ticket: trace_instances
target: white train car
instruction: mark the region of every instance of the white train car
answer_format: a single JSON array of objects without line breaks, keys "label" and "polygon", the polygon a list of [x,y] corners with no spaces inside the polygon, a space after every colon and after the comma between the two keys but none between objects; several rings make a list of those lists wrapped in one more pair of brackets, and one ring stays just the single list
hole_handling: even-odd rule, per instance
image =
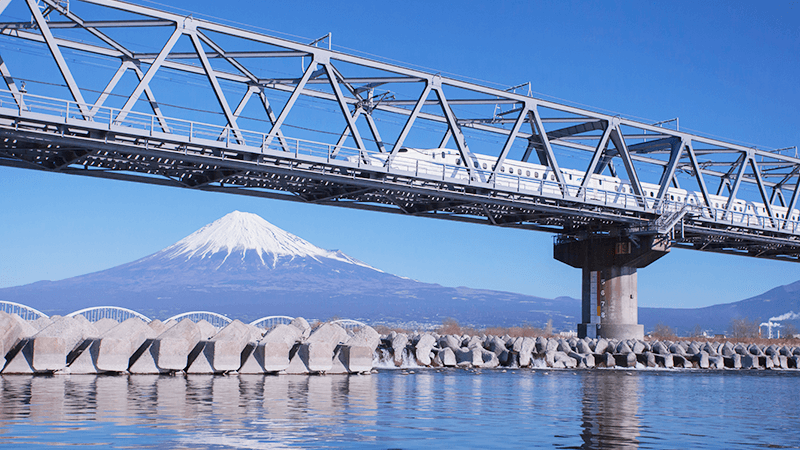
[{"label": "white train car", "polygon": [[[771,206],[776,220],[770,220],[765,204],[735,199],[730,212],[726,214],[727,197],[709,194],[710,208],[705,206],[701,193],[670,187],[665,198],[676,210],[684,204],[697,205],[701,215],[709,219],[730,221],[750,225],[783,228],[787,221],[796,222],[800,219],[800,211],[780,206]],[[442,148],[430,149],[401,148],[391,161],[389,169],[408,172],[416,176],[425,175],[443,179],[448,178],[468,180],[470,176],[458,150]],[[560,195],[561,189],[551,168],[539,164],[516,161],[504,161],[494,181],[494,186],[524,193]],[[636,199],[629,182],[616,177],[594,174],[591,178],[583,195],[588,199],[621,206],[636,205]],[[493,171],[496,158],[475,153],[470,166],[478,180],[488,182]],[[571,169],[561,169],[569,194],[576,196],[583,181],[584,172]],[[366,157],[352,156],[347,159],[355,163],[360,159],[362,164],[385,166],[388,154],[373,153]],[[649,206],[654,208],[659,186],[648,183],[641,183],[643,194]]]}]

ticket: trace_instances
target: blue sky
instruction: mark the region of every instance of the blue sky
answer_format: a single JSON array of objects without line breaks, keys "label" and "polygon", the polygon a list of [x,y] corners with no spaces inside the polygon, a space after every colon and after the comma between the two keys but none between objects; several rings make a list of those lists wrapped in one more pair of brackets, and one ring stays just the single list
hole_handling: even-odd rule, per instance
[{"label": "blue sky", "polygon": [[[536,96],[652,122],[679,117],[682,128],[766,148],[800,145],[800,86],[800,5],[780,1],[764,5],[747,2],[500,2],[361,2],[278,2],[229,0],[221,10],[217,1],[172,1],[169,8],[196,12],[198,17],[222,19],[308,41],[332,31],[334,50],[376,55],[433,71],[466,77],[505,87],[531,81]],[[233,210],[253,212],[280,227],[324,248],[337,249],[391,273],[445,285],[505,290],[545,297],[580,296],[580,271],[553,260],[551,234],[209,193],[6,168],[0,168],[0,219],[4,232],[0,253],[0,287],[64,278],[111,267],[151,254]],[[694,307],[740,300],[800,279],[800,266],[795,264],[674,249],[672,253],[639,272],[640,306]],[[0,56],[15,50],[1,43]]]}]

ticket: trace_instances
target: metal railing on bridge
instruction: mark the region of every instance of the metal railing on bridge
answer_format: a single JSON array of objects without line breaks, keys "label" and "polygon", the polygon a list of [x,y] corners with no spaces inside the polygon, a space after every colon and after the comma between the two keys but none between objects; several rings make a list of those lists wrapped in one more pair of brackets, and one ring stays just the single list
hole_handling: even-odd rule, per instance
[{"label": "metal railing on bridge", "polygon": [[0,301],[0,310],[9,314],[15,314],[27,321],[36,320],[40,318],[47,318],[48,316],[34,308],[18,303],[6,301]]},{"label": "metal railing on bridge", "polygon": [[73,317],[81,315],[89,321],[92,322],[96,322],[102,319],[111,319],[121,323],[122,322],[131,318],[135,317],[140,319],[147,323],[151,322],[151,319],[144,315],[135,311],[126,308],[113,306],[99,306],[86,308],[67,314],[67,317]]}]

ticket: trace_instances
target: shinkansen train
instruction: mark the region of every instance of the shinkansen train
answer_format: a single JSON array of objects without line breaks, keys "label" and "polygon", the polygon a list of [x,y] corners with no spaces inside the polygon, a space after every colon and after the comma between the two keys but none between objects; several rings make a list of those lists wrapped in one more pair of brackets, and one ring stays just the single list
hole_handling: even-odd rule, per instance
[{"label": "shinkansen train", "polygon": [[[701,193],[669,187],[665,199],[677,207],[683,204],[698,205],[702,216],[710,219],[731,221],[754,225],[782,228],[786,220],[796,222],[800,217],[800,211],[793,209],[790,214],[787,207],[772,206],[773,213],[780,223],[773,224],[763,203],[735,199],[727,218],[725,210],[728,198],[709,194],[710,208],[705,207]],[[441,148],[431,149],[401,148],[390,163],[390,169],[411,172],[415,174],[467,180],[470,176],[458,150]],[[561,195],[561,190],[550,167],[528,162],[504,161],[494,181],[496,187],[506,187],[515,191],[557,195]],[[588,199],[621,206],[636,205],[636,200],[629,182],[616,177],[594,174],[590,179],[583,194]],[[479,169],[473,175],[486,183],[494,169],[496,158],[484,155],[474,154],[473,168]],[[561,169],[569,193],[574,196],[578,195],[585,173],[581,171],[570,169]],[[384,166],[388,154],[372,153],[366,156],[350,156],[348,160],[362,164]],[[659,185],[641,183],[643,193],[650,207],[655,205]]]}]

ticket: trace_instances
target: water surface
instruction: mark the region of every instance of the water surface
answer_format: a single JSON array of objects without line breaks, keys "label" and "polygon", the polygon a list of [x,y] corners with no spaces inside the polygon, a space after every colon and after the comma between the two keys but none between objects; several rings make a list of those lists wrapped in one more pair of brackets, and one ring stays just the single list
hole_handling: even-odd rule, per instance
[{"label": "water surface", "polygon": [[800,374],[794,371],[604,370],[427,370],[414,371],[384,370],[374,375],[346,376],[0,376],[0,445],[23,447],[72,444],[117,448],[242,448],[265,449],[296,448],[650,448],[798,448],[800,433]]}]

